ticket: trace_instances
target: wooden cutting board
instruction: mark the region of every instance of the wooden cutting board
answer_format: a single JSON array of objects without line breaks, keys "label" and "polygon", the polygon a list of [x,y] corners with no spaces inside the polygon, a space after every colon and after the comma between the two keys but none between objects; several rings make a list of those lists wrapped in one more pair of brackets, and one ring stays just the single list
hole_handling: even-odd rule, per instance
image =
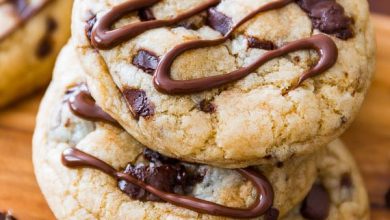
[{"label": "wooden cutting board", "polygon": [[[375,15],[373,17],[377,30],[378,52],[377,74],[359,117],[350,129],[342,138],[353,153],[362,172],[370,197],[372,209],[372,220],[390,220],[390,209],[385,207],[385,193],[390,189],[390,17]],[[35,121],[35,117],[42,94],[41,93],[17,105],[0,112],[0,210],[11,210],[19,220],[46,220],[54,218],[43,197],[40,192],[35,180],[31,159],[31,142]]]}]

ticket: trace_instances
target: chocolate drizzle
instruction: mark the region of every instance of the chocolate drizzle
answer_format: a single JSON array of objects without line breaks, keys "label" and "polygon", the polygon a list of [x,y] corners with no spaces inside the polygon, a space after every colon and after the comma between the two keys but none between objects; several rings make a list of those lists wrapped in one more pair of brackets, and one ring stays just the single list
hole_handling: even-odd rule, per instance
[{"label": "chocolate drizzle", "polygon": [[139,35],[149,30],[172,25],[189,18],[207,9],[220,3],[220,0],[209,0],[192,9],[189,10],[173,18],[166,20],[150,20],[129,24],[116,30],[110,30],[113,24],[125,15],[134,11],[141,10],[151,6],[161,1],[162,0],[131,0],[114,7],[96,23],[92,31],[92,45],[99,49],[109,49],[118,45],[123,42]]},{"label": "chocolate drizzle", "polygon": [[80,117],[88,120],[95,121],[107,122],[116,125],[118,125],[117,121],[110,116],[110,115],[105,112],[98,106],[88,90],[87,86],[85,84],[81,84],[68,91],[69,98],[68,99],[68,103],[69,107],[74,114]]},{"label": "chocolate drizzle", "polygon": [[221,75],[189,80],[174,80],[170,78],[170,69],[176,57],[188,50],[212,46],[215,46],[222,43],[228,39],[227,35],[222,38],[214,40],[202,40],[192,41],[177,46],[165,55],[160,62],[154,77],[154,84],[157,90],[163,93],[172,94],[187,94],[212,89],[239,80],[252,73],[262,65],[271,60],[289,53],[292,52],[304,49],[315,49],[320,56],[320,59],[314,67],[305,72],[299,77],[298,81],[294,87],[301,85],[306,79],[319,74],[333,66],[337,62],[338,52],[337,47],[331,38],[323,34],[319,34],[311,37],[295,41],[287,44],[275,50],[267,52],[253,63],[247,66],[232,72]]},{"label": "chocolate drizzle", "polygon": [[232,72],[221,75],[189,80],[173,80],[170,75],[171,67],[176,58],[185,52],[190,50],[219,45],[230,39],[234,32],[242,25],[260,13],[281,8],[295,1],[296,0],[277,0],[266,4],[258,8],[250,13],[233,26],[230,21],[226,16],[212,8],[220,2],[220,0],[210,0],[179,15],[171,19],[165,20],[149,20],[130,24],[118,29],[111,30],[112,25],[128,13],[149,7],[160,1],[158,0],[132,0],[116,6],[100,19],[94,27],[92,31],[92,45],[99,49],[109,49],[146,31],[155,28],[172,25],[182,21],[207,9],[215,18],[211,23],[220,27],[216,30],[224,34],[221,38],[210,40],[197,40],[191,41],[178,45],[171,50],[162,58],[154,75],[153,79],[155,87],[158,91],[168,94],[188,94],[208,90],[232,83],[245,77],[272,59],[300,50],[315,49],[320,56],[318,63],[312,68],[303,73],[292,88],[299,86],[307,79],[317,75],[325,71],[333,66],[337,60],[338,54],[337,46],[330,37],[321,34],[289,43],[279,48],[269,51],[254,62],[248,66],[244,67]]},{"label": "chocolate drizzle", "polygon": [[272,206],[274,194],[272,187],[266,178],[256,171],[249,169],[236,169],[240,174],[252,182],[258,193],[256,200],[251,206],[246,209],[232,208],[196,198],[162,191],[137,179],[134,176],[118,171],[103,161],[97,158],[83,152],[75,148],[68,148],[63,152],[62,159],[62,163],[69,168],[90,168],[99,170],[114,178],[118,181],[124,180],[125,181],[135,185],[153,194],[163,200],[172,204],[195,211],[201,213],[213,215],[224,216],[234,218],[251,218],[260,216],[266,213],[268,209]]},{"label": "chocolate drizzle", "polygon": [[17,15],[17,21],[15,25],[10,29],[0,36],[0,42],[4,40],[9,36],[14,33],[17,29],[21,27],[30,19],[36,15],[51,3],[55,1],[56,0],[44,0],[40,3],[39,3],[35,6],[29,6],[27,2],[23,0],[9,0],[14,7]]}]

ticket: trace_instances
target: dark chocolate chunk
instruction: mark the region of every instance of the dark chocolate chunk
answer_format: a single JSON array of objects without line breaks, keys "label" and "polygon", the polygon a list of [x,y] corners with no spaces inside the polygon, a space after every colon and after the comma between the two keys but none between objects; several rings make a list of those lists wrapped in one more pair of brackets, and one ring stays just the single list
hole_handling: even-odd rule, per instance
[{"label": "dark chocolate chunk", "polygon": [[340,185],[345,188],[351,188],[353,187],[353,183],[352,178],[350,174],[351,173],[346,173],[344,174],[343,174],[340,181]]},{"label": "dark chocolate chunk", "polygon": [[301,207],[300,211],[302,216],[308,219],[315,220],[324,220],[328,217],[330,208],[330,199],[328,193],[325,188],[325,187],[319,184],[314,184],[312,188],[309,193],[304,200]]},{"label": "dark chocolate chunk", "polygon": [[223,35],[227,34],[232,28],[233,22],[231,18],[220,12],[215,9],[217,8],[211,8],[208,10],[207,23],[208,25],[215,30],[219,32]]},{"label": "dark chocolate chunk", "polygon": [[214,104],[207,100],[203,100],[198,104],[198,108],[202,111],[206,113],[212,113],[216,112],[216,106]]},{"label": "dark chocolate chunk", "polygon": [[58,25],[55,19],[51,17],[48,17],[46,20],[46,32],[40,41],[36,50],[36,56],[39,58],[44,58],[51,54],[54,48],[53,47],[54,41],[53,43],[52,34],[57,30],[58,26]]},{"label": "dark chocolate chunk", "polygon": [[159,61],[159,60],[158,56],[153,53],[146,50],[139,50],[137,54],[134,57],[132,62],[133,64],[147,73],[152,74],[154,73],[158,65]]},{"label": "dark chocolate chunk", "polygon": [[47,35],[43,37],[38,44],[38,46],[35,53],[38,58],[44,58],[51,54],[51,53],[53,50],[53,43],[52,39],[50,35]]},{"label": "dark chocolate chunk", "polygon": [[390,188],[385,195],[385,204],[388,209],[390,209]]},{"label": "dark chocolate chunk", "polygon": [[284,163],[279,161],[276,163],[277,168],[282,168],[284,165]]},{"label": "dark chocolate chunk", "polygon": [[277,49],[276,45],[273,42],[265,40],[260,40],[254,37],[249,37],[247,38],[248,42],[248,47],[250,48],[254,48],[266,50],[272,50]]},{"label": "dark chocolate chunk", "polygon": [[[169,193],[185,194],[188,190],[191,187],[201,180],[196,171],[191,171],[181,164],[177,160],[168,158],[154,151],[147,149],[143,153],[144,158],[150,162],[150,165],[141,164],[134,166],[129,164],[124,171],[124,173],[129,174],[133,176],[147,184]],[[151,201],[162,202],[161,199],[139,187],[124,181],[119,181],[118,184],[119,188],[133,199],[137,199],[143,201]]]},{"label": "dark chocolate chunk", "polygon": [[265,213],[264,218],[264,220],[277,220],[279,216],[279,210],[275,208],[271,208]]},{"label": "dark chocolate chunk", "polygon": [[58,27],[57,21],[53,18],[52,17],[48,17],[46,20],[46,30],[48,33],[52,33],[56,31]]},{"label": "dark chocolate chunk", "polygon": [[306,12],[307,12],[312,21],[313,26],[323,32],[329,34],[333,34],[337,37],[344,40],[348,39],[353,37],[352,23],[353,23],[351,18],[345,15],[344,8],[334,0],[297,0],[298,5]]},{"label": "dark chocolate chunk", "polygon": [[147,21],[154,20],[156,19],[153,13],[150,8],[144,8],[138,11],[138,15],[141,21]]},{"label": "dark chocolate chunk", "polygon": [[0,220],[17,220],[16,218],[9,213],[7,212],[0,212]]},{"label": "dark chocolate chunk", "polygon": [[137,89],[129,88],[128,88],[123,91],[124,96],[126,99],[131,111],[132,111],[133,115],[138,120],[140,116],[146,118],[150,116],[154,115],[154,106],[149,100],[146,95],[145,91]]},{"label": "dark chocolate chunk", "polygon": [[94,26],[97,21],[96,15],[93,16],[89,19],[86,21],[85,30],[86,36],[87,36],[89,40],[91,40],[92,30]]}]

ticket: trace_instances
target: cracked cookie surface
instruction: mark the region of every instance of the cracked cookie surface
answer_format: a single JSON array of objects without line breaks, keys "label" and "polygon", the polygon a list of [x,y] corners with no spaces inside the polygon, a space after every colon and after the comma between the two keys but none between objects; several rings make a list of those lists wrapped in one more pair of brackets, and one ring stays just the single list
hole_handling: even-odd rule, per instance
[{"label": "cracked cookie surface", "polygon": [[43,87],[49,82],[56,57],[61,48],[67,41],[70,35],[70,21],[71,7],[74,1],[68,0],[2,0],[0,3],[0,74],[0,108]]},{"label": "cracked cookie surface", "polygon": [[[213,9],[197,15],[181,24],[149,30],[111,49],[101,50],[92,47],[85,29],[87,22],[93,25],[115,6],[127,1],[101,0],[77,0],[75,4],[72,31],[79,56],[87,75],[87,81],[93,96],[104,110],[109,113],[138,141],[165,155],[193,162],[205,163],[223,167],[244,167],[249,165],[264,164],[270,161],[284,161],[292,155],[309,154],[340,135],[353,120],[361,105],[373,74],[375,46],[366,0],[337,0],[337,4],[344,9],[353,29],[342,36],[354,35],[345,40],[330,34],[338,49],[338,59],[333,67],[319,75],[306,80],[301,86],[286,93],[287,89],[294,85],[298,77],[319,59],[313,50],[302,50],[271,60],[246,77],[222,87],[198,93],[183,95],[168,95],[158,92],[153,84],[153,69],[169,50],[180,43],[201,39],[215,39],[252,10],[271,1],[239,0],[224,0]],[[271,49],[278,48],[287,43],[321,33],[318,29],[313,28],[313,21],[320,28],[327,30],[311,11],[310,15],[294,2],[280,9],[259,14],[237,30],[229,40],[217,46],[188,51],[176,59],[172,65],[171,74],[172,79],[193,79],[224,74],[248,65]],[[113,28],[122,27],[127,24],[147,19],[168,19],[205,1],[164,0],[148,9],[148,13],[131,13],[115,24]],[[125,92],[129,89],[139,92],[128,97]]]},{"label": "cracked cookie surface", "polygon": [[[166,203],[134,200],[120,190],[115,180],[100,172],[88,169],[68,169],[61,162],[61,155],[64,150],[70,147],[75,147],[91,154],[105,161],[117,169],[124,169],[128,163],[135,164],[139,163],[139,157],[145,147],[119,127],[110,124],[85,120],[74,115],[67,102],[67,91],[73,87],[85,81],[85,76],[72,46],[67,46],[62,52],[57,62],[53,81],[42,102],[39,112],[33,143],[33,155],[34,167],[38,182],[51,208],[58,219],[226,219],[221,217],[204,215]],[[257,166],[256,169],[267,177],[273,186],[275,193],[273,209],[281,219],[303,219],[300,211],[301,203],[310,192],[313,185],[322,184],[330,196],[328,219],[347,219],[352,216],[364,220],[368,213],[365,191],[354,163],[340,142],[335,142],[325,149],[321,149],[316,154],[305,157],[294,157],[286,161],[271,165]],[[202,180],[195,185],[189,194],[193,196],[233,207],[247,207],[253,200],[255,193],[253,186],[234,171],[204,165],[200,165],[207,170]],[[346,180],[342,181],[344,176],[348,176]]]}]

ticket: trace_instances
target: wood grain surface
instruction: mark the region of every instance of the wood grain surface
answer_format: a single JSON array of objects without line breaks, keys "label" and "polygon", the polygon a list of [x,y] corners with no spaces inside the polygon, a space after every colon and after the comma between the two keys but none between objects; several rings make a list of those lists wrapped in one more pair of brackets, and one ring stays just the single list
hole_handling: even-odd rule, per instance
[{"label": "wood grain surface", "polygon": [[[390,220],[390,210],[385,205],[385,193],[390,189],[390,17],[374,15],[373,18],[376,26],[378,46],[378,56],[377,71],[374,82],[359,116],[353,125],[342,138],[355,156],[360,167],[370,196],[372,211],[372,220]],[[35,180],[31,159],[31,142],[35,121],[35,117],[42,94],[41,93],[21,103],[0,112],[0,210],[12,210],[15,216],[20,220],[44,220],[55,219],[40,192]]]}]

